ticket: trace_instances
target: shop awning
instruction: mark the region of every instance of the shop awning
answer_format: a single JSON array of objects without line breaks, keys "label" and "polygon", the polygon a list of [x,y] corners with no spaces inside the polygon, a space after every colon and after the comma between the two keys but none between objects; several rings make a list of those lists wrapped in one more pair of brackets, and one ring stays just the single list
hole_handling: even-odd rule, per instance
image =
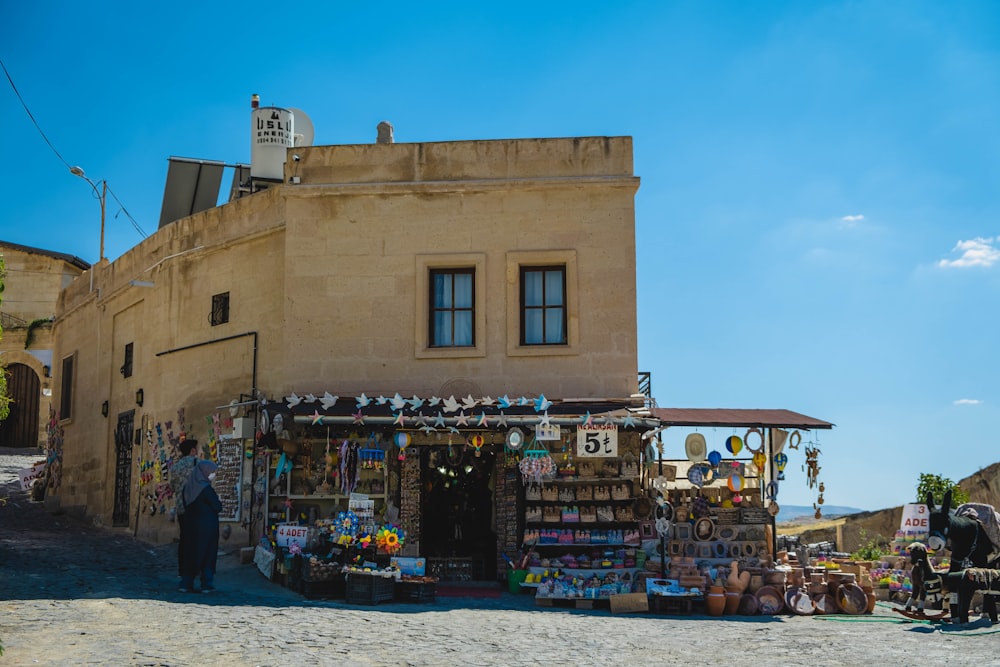
[{"label": "shop awning", "polygon": [[651,408],[650,412],[653,417],[659,420],[662,426],[713,427],[747,427],[800,429],[804,430],[819,429],[832,429],[834,424],[784,409],[737,409],[715,408]]}]

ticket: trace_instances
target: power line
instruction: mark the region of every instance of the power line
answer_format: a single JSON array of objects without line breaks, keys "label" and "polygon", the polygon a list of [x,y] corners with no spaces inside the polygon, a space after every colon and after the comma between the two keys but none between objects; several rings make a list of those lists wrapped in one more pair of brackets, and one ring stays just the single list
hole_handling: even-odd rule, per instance
[{"label": "power line", "polygon": [[6,77],[18,99],[21,103],[28,116],[31,120],[47,144],[59,159],[67,168],[71,167],[56,149],[50,141],[36,120],[20,94],[1,58],[0,60],[0,68],[2,68]]},{"label": "power line", "polygon": [[[13,81],[11,76],[1,58],[0,65],[11,87],[28,116],[46,143],[63,164],[70,170],[72,166],[64,159],[48,138],[34,117]],[[127,210],[116,194],[108,187],[108,191],[120,207],[120,213],[124,213],[127,218],[135,230],[144,238],[148,236]]]}]

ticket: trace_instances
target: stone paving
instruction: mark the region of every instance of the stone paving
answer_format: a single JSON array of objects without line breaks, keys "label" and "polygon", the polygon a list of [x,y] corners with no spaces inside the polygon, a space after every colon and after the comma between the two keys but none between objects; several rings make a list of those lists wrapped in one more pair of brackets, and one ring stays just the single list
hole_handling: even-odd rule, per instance
[{"label": "stone paving", "polygon": [[782,665],[883,665],[1000,664],[1000,633],[978,621],[964,628],[904,622],[885,605],[872,616],[712,618],[643,614],[613,615],[608,611],[535,607],[532,597],[505,594],[493,599],[439,597],[433,604],[385,603],[374,606],[350,605],[341,601],[312,601],[267,580],[251,565],[240,565],[237,545],[224,545],[214,595],[177,593],[175,545],[152,546],[134,539],[127,530],[109,530],[63,514],[51,514],[16,487],[16,471],[37,458],[37,453],[0,449],[0,518],[0,637],[4,650],[0,665],[380,665]]}]

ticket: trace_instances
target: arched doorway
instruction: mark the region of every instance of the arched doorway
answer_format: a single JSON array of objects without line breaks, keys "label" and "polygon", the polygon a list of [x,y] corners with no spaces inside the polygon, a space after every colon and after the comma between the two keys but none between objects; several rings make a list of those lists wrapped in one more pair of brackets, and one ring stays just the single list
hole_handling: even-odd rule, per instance
[{"label": "arched doorway", "polygon": [[11,400],[9,417],[0,423],[0,447],[38,447],[38,424],[40,392],[40,380],[36,373],[27,365],[13,362],[6,369],[8,395]]}]

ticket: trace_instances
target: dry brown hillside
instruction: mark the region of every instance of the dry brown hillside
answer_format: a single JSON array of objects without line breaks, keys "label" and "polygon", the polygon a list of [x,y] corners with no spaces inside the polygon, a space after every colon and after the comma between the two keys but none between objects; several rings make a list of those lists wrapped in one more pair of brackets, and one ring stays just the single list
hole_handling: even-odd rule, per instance
[{"label": "dry brown hillside", "polygon": [[[843,544],[838,544],[837,549],[841,551],[852,552],[870,539],[875,539],[884,545],[891,541],[899,525],[902,513],[902,506],[854,514],[843,517]],[[970,502],[985,503],[1000,508],[1000,463],[995,463],[958,482],[959,486],[970,493]],[[826,541],[836,542],[836,521],[817,523],[815,527],[778,525],[778,534],[799,534],[803,543],[814,543]],[[862,532],[866,536],[862,540]]]}]

